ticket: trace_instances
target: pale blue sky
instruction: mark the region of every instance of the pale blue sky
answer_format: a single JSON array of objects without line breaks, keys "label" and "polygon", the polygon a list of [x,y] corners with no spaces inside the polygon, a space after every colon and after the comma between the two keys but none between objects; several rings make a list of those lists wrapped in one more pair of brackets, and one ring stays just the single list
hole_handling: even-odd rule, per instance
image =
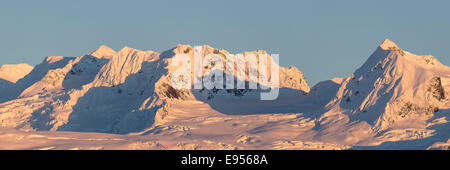
[{"label": "pale blue sky", "polygon": [[432,54],[446,65],[450,65],[450,1],[446,0],[423,1],[413,0],[387,0],[365,1],[358,0],[338,1],[334,0],[324,1],[319,0],[309,1],[294,0],[290,1],[235,0],[173,1],[168,0],[160,1],[104,1],[86,0],[24,1],[19,0],[4,2],[0,6],[0,64],[28,63],[32,65],[40,63],[47,55],[82,56],[103,44],[119,50],[124,46],[145,50],[164,51],[178,44],[186,44],[195,45],[206,44],[235,53],[244,51],[261,49],[280,54],[280,63],[284,66],[295,65],[304,73],[310,85],[334,77],[348,76],[362,64],[384,38],[388,37],[404,49],[417,54]]}]

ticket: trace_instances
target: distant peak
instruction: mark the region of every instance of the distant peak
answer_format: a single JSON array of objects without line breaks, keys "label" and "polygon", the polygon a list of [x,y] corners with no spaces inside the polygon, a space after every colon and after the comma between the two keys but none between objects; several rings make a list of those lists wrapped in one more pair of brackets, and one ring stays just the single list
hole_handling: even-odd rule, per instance
[{"label": "distant peak", "polygon": [[97,49],[89,54],[90,55],[100,58],[109,58],[115,54],[117,52],[115,51],[109,47],[105,45],[100,45]]},{"label": "distant peak", "polygon": [[109,47],[105,45],[100,45],[96,51],[113,51],[116,52],[114,50]]},{"label": "distant peak", "polygon": [[0,80],[4,80],[8,81],[12,83],[15,83],[33,70],[33,66],[31,66],[27,64],[6,64],[8,65],[4,65],[0,66]]},{"label": "distant peak", "polygon": [[33,68],[31,67],[34,67],[26,63],[20,63],[18,64],[8,64],[0,65],[0,69],[5,68],[18,68],[29,67]]},{"label": "distant peak", "polygon": [[60,61],[64,59],[64,56],[48,56],[45,58],[45,62],[50,64],[53,63]]},{"label": "distant peak", "polygon": [[119,53],[121,51],[128,51],[132,49],[133,48],[127,47],[129,46],[124,46],[120,51],[119,49]]},{"label": "distant peak", "polygon": [[150,54],[155,52],[150,50],[146,51],[140,50],[139,49],[131,48],[127,46],[125,46],[118,52],[116,53],[120,56],[122,56],[127,55],[131,53],[142,54]]},{"label": "distant peak", "polygon": [[189,45],[185,44],[178,44],[174,47],[177,48],[193,48]]},{"label": "distant peak", "polygon": [[387,38],[382,42],[381,46],[380,44],[380,48],[382,48],[384,50],[388,50],[394,48],[399,48],[395,43]]},{"label": "distant peak", "polygon": [[124,46],[118,53],[122,54],[126,54],[134,51],[142,51],[140,50],[126,46]]}]

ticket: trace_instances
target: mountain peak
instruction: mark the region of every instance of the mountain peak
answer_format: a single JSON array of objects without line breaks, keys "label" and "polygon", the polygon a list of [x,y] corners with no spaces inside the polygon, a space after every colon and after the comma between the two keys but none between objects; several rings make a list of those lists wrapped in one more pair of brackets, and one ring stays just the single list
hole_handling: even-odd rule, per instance
[{"label": "mountain peak", "polygon": [[64,59],[64,56],[47,56],[44,61],[47,63],[52,64],[50,63],[54,63],[60,61]]},{"label": "mountain peak", "polygon": [[105,45],[100,45],[96,51],[115,51],[109,47]]},{"label": "mountain peak", "polygon": [[117,52],[117,53],[119,56],[123,56],[128,54],[134,51],[141,51],[133,48],[127,47],[129,46],[124,46],[122,49]]},{"label": "mountain peak", "polygon": [[382,42],[381,46],[380,44],[380,48],[382,48],[384,50],[388,50],[394,48],[399,48],[395,43],[387,38]]},{"label": "mountain peak", "polygon": [[116,53],[120,56],[122,56],[127,55],[131,53],[136,53],[136,54],[138,53],[147,55],[152,53],[156,53],[154,51],[150,50],[141,50],[133,48],[127,47],[129,46],[124,46],[121,50]]},{"label": "mountain peak", "polygon": [[113,56],[115,53],[116,55],[116,51],[115,51],[109,47],[105,45],[100,45],[97,49],[89,54],[90,55],[94,56],[98,58],[109,58]]},{"label": "mountain peak", "polygon": [[34,67],[27,64],[23,64],[23,63],[21,64],[13,64],[1,65],[0,68],[0,80],[2,79],[15,83],[20,79],[22,78],[32,71]]}]

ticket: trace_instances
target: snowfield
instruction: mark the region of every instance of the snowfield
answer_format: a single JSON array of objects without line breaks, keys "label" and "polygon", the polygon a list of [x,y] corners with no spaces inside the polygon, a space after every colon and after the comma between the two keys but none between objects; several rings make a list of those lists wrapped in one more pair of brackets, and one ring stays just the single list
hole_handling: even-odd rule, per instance
[{"label": "snowfield", "polygon": [[[279,96],[276,100],[268,101],[259,100],[262,89],[190,89],[178,90],[171,86],[171,75],[178,69],[171,64],[175,54],[184,54],[192,59],[194,51],[201,49],[202,56],[213,53],[225,57],[229,52],[205,45],[200,48],[194,48],[188,45],[179,45],[165,52],[143,51],[126,47],[117,52],[106,46],[101,46],[95,51],[79,57],[49,56],[40,64],[34,67],[25,64],[0,66],[0,149],[46,149],[69,150],[85,149],[89,150],[106,149],[178,149],[185,150],[208,149],[231,150],[261,149],[266,150],[306,149],[310,150],[379,149],[450,149],[450,127],[449,123],[450,107],[448,100],[450,85],[450,68],[442,64],[431,55],[419,56],[403,50],[387,38],[373,53],[364,64],[348,77],[326,80],[310,87],[300,70],[292,66],[288,68],[279,66]],[[268,54],[263,50],[244,52],[239,60],[246,60],[249,55]],[[213,67],[204,66],[200,77],[214,74]],[[235,70],[250,70],[252,66],[236,66]],[[240,76],[222,68],[225,74],[235,77]],[[253,81],[246,77],[240,80],[248,84]],[[272,76],[268,73],[260,73],[267,78]],[[271,86],[260,82],[256,82],[260,86]],[[192,72],[192,77],[198,76]]]}]

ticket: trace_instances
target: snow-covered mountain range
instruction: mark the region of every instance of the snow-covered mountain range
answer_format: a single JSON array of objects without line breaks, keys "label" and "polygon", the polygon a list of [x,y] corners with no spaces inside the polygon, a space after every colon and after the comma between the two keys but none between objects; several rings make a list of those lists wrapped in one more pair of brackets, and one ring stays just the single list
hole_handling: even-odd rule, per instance
[{"label": "snow-covered mountain range", "polygon": [[[118,149],[271,149],[448,149],[450,144],[449,108],[450,68],[442,64],[431,55],[419,56],[403,50],[387,38],[359,69],[346,78],[335,78],[321,82],[310,88],[301,71],[294,67],[279,67],[279,97],[275,100],[259,100],[261,89],[176,89],[170,84],[172,74],[176,69],[172,64],[175,55],[182,54],[192,58],[196,49],[188,45],[178,45],[164,52],[144,51],[126,47],[117,52],[106,46],[100,46],[97,50],[79,57],[50,56],[34,67],[25,64],[0,66],[0,128],[0,142],[4,148],[91,149],[95,148]],[[210,53],[224,57],[230,53],[205,45],[200,47],[203,58]],[[262,50],[242,53],[240,60],[245,60],[249,55],[268,54]],[[27,145],[10,144],[14,137]],[[213,71],[205,66],[201,76],[205,76]],[[106,142],[89,142],[94,135]],[[227,74],[238,77],[235,73],[222,70]],[[252,69],[250,65],[239,69]],[[247,84],[253,81],[246,77]],[[31,135],[40,136],[37,140]]]}]

